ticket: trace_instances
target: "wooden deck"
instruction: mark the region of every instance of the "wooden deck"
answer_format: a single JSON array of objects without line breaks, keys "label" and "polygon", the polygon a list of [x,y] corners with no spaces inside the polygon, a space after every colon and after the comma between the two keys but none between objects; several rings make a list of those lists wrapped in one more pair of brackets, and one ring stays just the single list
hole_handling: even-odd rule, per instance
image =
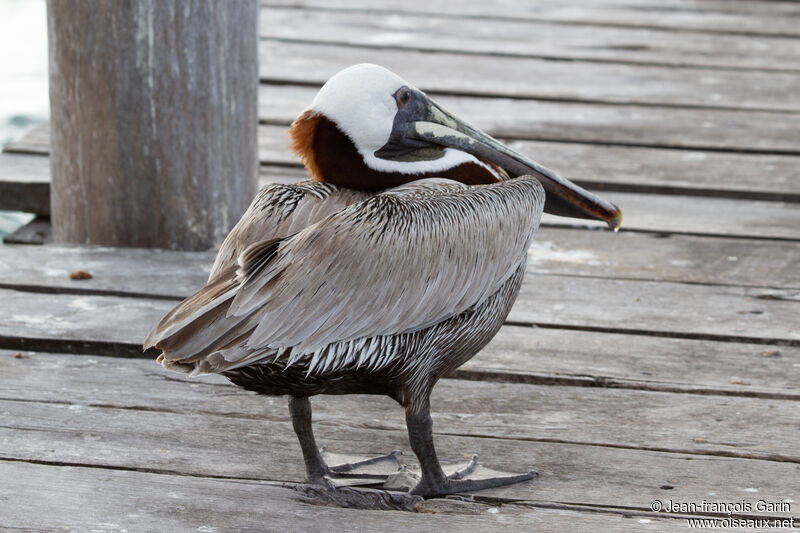
[{"label": "wooden deck", "polygon": [[[303,170],[287,149],[286,127],[330,75],[353,62],[381,63],[423,88],[450,110],[621,206],[626,218],[618,235],[579,221],[547,217],[532,248],[524,287],[505,327],[485,350],[436,388],[432,402],[437,446],[444,462],[459,462],[476,452],[487,466],[514,472],[534,465],[541,475],[531,482],[461,498],[428,500],[409,512],[397,498],[375,491],[368,509],[343,508],[301,484],[304,469],[284,400],[253,396],[212,377],[188,381],[163,370],[139,350],[146,332],[164,312],[203,283],[214,254],[48,245],[3,245],[0,253],[0,530],[155,531],[477,531],[500,527],[514,531],[686,531],[688,518],[730,518],[712,505],[739,504],[734,519],[800,520],[800,69],[800,4],[777,1],[542,0],[535,3],[463,0],[455,13],[452,3],[435,0],[378,3],[365,0],[270,0],[262,5],[260,152],[263,182],[302,180]],[[317,397],[314,415],[318,440],[332,451],[369,455],[401,448],[412,461],[402,411],[386,397]],[[45,125],[0,153],[0,206],[49,215],[48,130]],[[692,512],[654,512],[654,501],[696,505]],[[47,223],[42,219],[17,237],[46,239]],[[90,272],[92,279],[70,280],[74,271]]]}]

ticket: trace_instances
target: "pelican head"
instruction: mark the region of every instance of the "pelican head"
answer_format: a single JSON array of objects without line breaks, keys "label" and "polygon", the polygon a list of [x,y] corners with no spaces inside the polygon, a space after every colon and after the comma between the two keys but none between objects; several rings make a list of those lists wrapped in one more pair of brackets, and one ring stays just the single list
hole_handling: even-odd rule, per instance
[{"label": "pelican head", "polygon": [[358,64],[336,73],[320,90],[309,107],[294,122],[291,129],[292,146],[316,181],[326,181],[358,189],[381,189],[425,177],[440,176],[468,183],[489,183],[524,175],[535,175],[547,192],[544,211],[559,215],[602,220],[615,230],[621,225],[622,213],[616,205],[603,200],[536,162],[516,152],[485,133],[465,123],[428,98],[424,93],[389,70],[374,64]]}]

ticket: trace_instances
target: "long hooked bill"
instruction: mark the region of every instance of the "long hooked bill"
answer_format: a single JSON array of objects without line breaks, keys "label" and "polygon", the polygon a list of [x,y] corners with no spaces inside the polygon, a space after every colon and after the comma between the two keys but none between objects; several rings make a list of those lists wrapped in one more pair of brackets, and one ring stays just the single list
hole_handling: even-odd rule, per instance
[{"label": "long hooked bill", "polygon": [[451,114],[417,90],[413,90],[411,100],[417,100],[396,115],[395,128],[386,147],[387,151],[399,148],[405,142],[407,146],[420,141],[460,150],[490,161],[506,170],[511,176],[534,175],[540,180],[546,192],[545,211],[556,215],[605,221],[612,230],[618,230],[622,221],[622,211],[614,204],[604,200],[559,175],[554,171],[518,153],[487,134],[467,124]]}]

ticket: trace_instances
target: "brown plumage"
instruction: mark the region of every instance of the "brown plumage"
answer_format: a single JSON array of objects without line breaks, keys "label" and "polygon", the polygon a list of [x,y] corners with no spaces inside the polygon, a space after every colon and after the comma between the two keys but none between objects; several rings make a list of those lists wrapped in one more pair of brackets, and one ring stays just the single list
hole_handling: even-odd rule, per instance
[{"label": "brown plumage", "polygon": [[[309,397],[318,394],[384,394],[405,406],[411,446],[420,461],[422,477],[414,493],[434,495],[491,487],[532,478],[533,473],[477,480],[445,477],[433,448],[429,399],[434,383],[475,355],[496,334],[517,296],[525,269],[526,253],[545,206],[545,193],[539,179],[529,176],[510,178],[499,162],[538,173],[566,192],[566,203],[579,203],[583,213],[596,205],[601,217],[619,219],[617,210],[455,119],[392,73],[373,65],[358,65],[333,77],[291,128],[291,144],[314,180],[293,185],[270,185],[263,188],[221,246],[206,285],[162,318],[144,343],[162,350],[158,360],[167,368],[188,373],[220,373],[239,386],[266,395],[290,395],[290,409],[311,482],[325,482],[338,472],[324,463],[313,438]],[[352,101],[353,93],[362,94],[362,101]]]},{"label": "brown plumage", "polygon": [[[536,179],[526,178],[489,186],[467,186],[447,180],[427,179],[376,194],[344,190],[328,184],[270,185],[263,190],[223,245],[206,286],[165,316],[145,342],[164,351],[159,360],[169,368],[191,372],[224,373],[243,386],[262,393],[308,395],[312,381],[314,394],[382,391],[376,384],[377,371],[387,386],[383,391],[407,406],[423,399],[442,373],[454,369],[476,353],[496,331],[514,299],[524,265],[525,253],[541,212],[544,195]],[[254,366],[263,366],[259,379],[252,383],[245,381]],[[288,370],[292,376],[302,374],[303,379],[286,380]],[[431,334],[440,340],[430,348]],[[280,379],[273,391],[270,379]],[[328,216],[327,209],[340,209]],[[273,238],[256,240],[266,234]]]}]

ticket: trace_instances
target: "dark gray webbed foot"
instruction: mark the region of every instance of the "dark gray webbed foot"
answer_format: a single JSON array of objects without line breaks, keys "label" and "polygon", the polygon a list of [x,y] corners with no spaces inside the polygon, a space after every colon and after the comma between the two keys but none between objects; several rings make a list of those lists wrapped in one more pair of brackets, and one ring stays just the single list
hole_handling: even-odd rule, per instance
[{"label": "dark gray webbed foot", "polygon": [[416,476],[408,469],[391,477],[383,488],[399,490],[410,490],[412,495],[439,496],[468,491],[476,491],[508,485],[532,479],[538,474],[534,470],[521,474],[513,474],[492,470],[478,464],[477,456],[473,456],[469,463],[461,467],[449,468],[446,473],[437,457],[433,441],[433,426],[427,397],[423,403],[406,407],[406,419],[410,444],[419,461],[421,475]]},{"label": "dark gray webbed foot", "polygon": [[509,485],[530,480],[538,475],[534,469],[529,472],[522,474],[510,474],[486,477],[464,478],[449,476],[440,482],[426,482],[420,481],[410,492],[410,494],[428,497],[435,496],[442,496],[456,493],[477,491]]},{"label": "dark gray webbed foot", "polygon": [[426,478],[413,470],[405,469],[390,477],[384,486],[385,489],[394,490],[407,490],[410,494],[428,497],[441,496],[463,492],[469,492],[504,486],[530,480],[539,474],[534,470],[521,474],[511,474],[490,469],[479,464],[477,456],[473,456],[468,463],[461,465],[455,465],[445,468],[446,475]]},{"label": "dark gray webbed foot", "polygon": [[394,451],[386,455],[368,458],[350,455],[330,453],[323,447],[321,453],[323,460],[328,465],[326,474],[323,481],[332,487],[355,486],[382,486],[389,476],[397,472],[401,468],[397,458],[402,452]]}]

